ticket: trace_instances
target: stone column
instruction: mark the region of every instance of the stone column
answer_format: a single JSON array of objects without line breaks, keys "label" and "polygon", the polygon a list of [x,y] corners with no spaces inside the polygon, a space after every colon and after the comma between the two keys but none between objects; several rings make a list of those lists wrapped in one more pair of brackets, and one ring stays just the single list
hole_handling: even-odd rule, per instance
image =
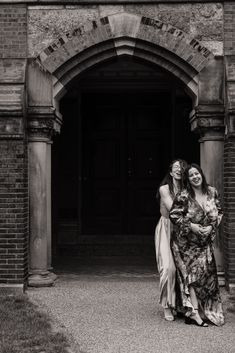
[{"label": "stone column", "polygon": [[47,219],[47,144],[47,139],[42,137],[29,140],[29,183],[30,205],[30,269],[29,273],[30,273],[28,282],[29,286],[45,286],[53,284],[53,279],[50,278],[48,270],[47,235],[48,228]]},{"label": "stone column", "polygon": [[47,182],[46,180],[47,188],[47,263],[49,274],[50,277],[55,280],[58,277],[51,271],[53,271],[52,262],[52,223],[51,216],[52,218],[52,213],[51,206],[52,208],[51,199],[51,149],[52,141],[48,141],[47,144],[47,168],[46,166],[47,174]]},{"label": "stone column", "polygon": [[[200,140],[201,148],[201,166],[205,174],[207,181],[210,185],[215,186],[219,193],[221,199],[223,199],[223,166],[224,144],[224,131],[212,131],[208,130]],[[215,254],[220,285],[224,285],[224,270],[223,247],[222,224],[215,240]]]},{"label": "stone column", "polygon": [[55,279],[55,275],[49,272],[51,265],[51,197],[50,193],[51,189],[51,165],[50,149],[51,138],[54,128],[53,113],[44,114],[34,114],[33,118],[29,117],[28,127],[29,173],[29,179],[30,231],[30,239],[29,246],[30,250],[29,269],[29,273],[28,286],[49,286],[53,284]]},{"label": "stone column", "polygon": [[[219,193],[221,200],[223,204],[223,170],[224,148],[224,116],[223,109],[217,111],[210,106],[206,111],[200,108],[191,115],[191,128],[200,134],[200,161],[201,167],[206,177],[207,181],[210,185],[215,186]],[[215,254],[219,279],[220,285],[224,285],[224,270],[223,247],[223,226],[221,225],[215,240]]]},{"label": "stone column", "polygon": [[52,269],[52,265],[51,246],[51,141],[48,141],[47,146],[47,253],[48,259],[47,257],[48,263],[48,270],[50,270]]}]

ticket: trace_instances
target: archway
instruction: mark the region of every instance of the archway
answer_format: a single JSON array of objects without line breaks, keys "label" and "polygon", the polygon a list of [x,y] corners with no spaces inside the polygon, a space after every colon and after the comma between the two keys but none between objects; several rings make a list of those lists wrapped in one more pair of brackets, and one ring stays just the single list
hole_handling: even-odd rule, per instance
[{"label": "archway", "polygon": [[167,71],[155,65],[149,65],[145,62],[126,56],[103,63],[88,71],[75,80],[60,102],[60,110],[63,115],[63,123],[61,131],[52,145],[52,176],[53,234],[54,264],[66,266],[73,255],[77,262],[94,261],[94,257],[106,257],[107,261],[125,262],[125,258],[147,266],[156,266],[153,236],[159,213],[159,206],[156,200],[156,192],[159,184],[165,173],[169,163],[173,159],[179,157],[199,162],[200,147],[196,135],[191,132],[188,116],[192,108],[192,101],[185,91],[183,84]]},{"label": "archway", "polygon": [[[51,219],[50,210],[50,177],[46,175],[46,164],[50,162],[50,137],[52,132],[57,130],[62,120],[60,108],[60,103],[74,85],[89,69],[106,62],[127,56],[134,60],[139,60],[146,65],[153,65],[160,68],[172,76],[177,81],[181,83],[182,91],[187,93],[191,100],[192,113],[190,117],[191,128],[198,131],[202,137],[201,142],[201,160],[206,173],[216,186],[222,174],[220,159],[223,148],[223,102],[220,88],[214,83],[223,77],[221,62],[213,57],[212,53],[199,42],[175,27],[157,20],[123,12],[93,21],[87,28],[76,28],[72,32],[64,34],[41,53],[37,59],[29,64],[28,71],[28,81],[30,95],[28,105],[28,126],[30,146],[29,162],[33,166],[36,154],[44,166],[45,171],[43,175],[45,183],[41,184],[43,195],[47,184],[46,198],[39,204],[45,216],[45,206],[47,210],[47,238],[41,239],[42,249],[35,247],[35,238],[31,242],[31,266],[36,274],[45,273],[50,266],[50,223]],[[40,263],[39,251],[45,252],[47,248],[48,256],[47,262],[45,256],[39,270],[35,270],[34,258]],[[38,194],[31,196],[31,210],[38,208]],[[39,176],[35,172],[31,177],[32,187]],[[33,229],[39,226],[36,221],[31,223],[31,233],[34,234]],[[210,79],[210,90],[208,90],[208,79]]]}]

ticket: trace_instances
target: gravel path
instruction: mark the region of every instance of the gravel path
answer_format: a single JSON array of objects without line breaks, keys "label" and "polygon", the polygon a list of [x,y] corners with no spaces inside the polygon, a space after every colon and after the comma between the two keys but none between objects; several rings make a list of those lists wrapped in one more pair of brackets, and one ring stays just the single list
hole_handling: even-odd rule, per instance
[{"label": "gravel path", "polygon": [[166,322],[163,318],[163,312],[158,303],[158,281],[157,276],[150,274],[117,274],[113,273],[105,274],[92,274],[61,273],[54,287],[35,289],[28,289],[27,293],[31,299],[35,303],[42,309],[47,311],[54,320],[56,329],[62,329],[71,339],[72,348],[74,352],[91,353],[201,353],[235,353],[235,314],[227,310],[233,305],[228,301],[228,294],[222,289],[222,297],[225,302],[226,324],[219,328],[211,325],[207,328],[185,325],[182,319],[178,319],[173,322]]}]

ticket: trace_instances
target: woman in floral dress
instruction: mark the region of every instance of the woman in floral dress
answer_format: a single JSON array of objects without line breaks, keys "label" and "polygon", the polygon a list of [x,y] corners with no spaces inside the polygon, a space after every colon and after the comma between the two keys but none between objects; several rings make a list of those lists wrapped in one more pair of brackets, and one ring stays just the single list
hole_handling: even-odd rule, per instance
[{"label": "woman in floral dress", "polygon": [[216,265],[213,250],[213,241],[216,235],[216,231],[222,219],[222,211],[218,197],[217,190],[207,184],[205,177],[200,167],[196,164],[192,164],[185,169],[186,189],[180,192],[174,200],[170,213],[170,219],[175,224],[172,239],[171,245],[176,267],[177,275],[177,279],[180,286],[181,299],[186,312],[185,324],[186,323],[205,327],[209,325],[202,320],[202,316],[206,319],[210,320],[215,325],[220,326],[224,324],[224,318],[219,290]]}]

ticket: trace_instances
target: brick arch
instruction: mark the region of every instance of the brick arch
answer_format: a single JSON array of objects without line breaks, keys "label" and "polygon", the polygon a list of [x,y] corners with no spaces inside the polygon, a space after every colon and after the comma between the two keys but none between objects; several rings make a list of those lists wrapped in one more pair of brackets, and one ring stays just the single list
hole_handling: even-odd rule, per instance
[{"label": "brick arch", "polygon": [[196,40],[181,30],[171,25],[158,20],[140,16],[133,14],[122,12],[104,17],[90,23],[90,27],[85,29],[82,26],[62,36],[49,46],[37,57],[37,61],[49,72],[54,76],[54,97],[59,98],[66,90],[67,85],[78,75],[85,70],[101,62],[118,56],[127,55],[142,59],[143,61],[154,63],[166,69],[184,82],[189,91],[192,96],[197,96],[197,75],[207,65],[209,60],[213,59],[213,54]]}]

